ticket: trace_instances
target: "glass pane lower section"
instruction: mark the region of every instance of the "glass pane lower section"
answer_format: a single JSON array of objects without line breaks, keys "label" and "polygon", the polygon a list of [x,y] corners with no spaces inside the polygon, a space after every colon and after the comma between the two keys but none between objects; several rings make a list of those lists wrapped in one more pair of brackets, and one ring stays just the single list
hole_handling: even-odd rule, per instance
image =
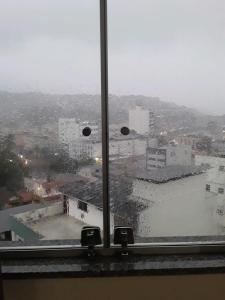
[{"label": "glass pane lower section", "polygon": [[109,126],[110,136],[110,198],[114,224],[133,227],[136,242],[146,242],[153,237],[171,237],[223,235],[225,231],[225,121],[224,117],[225,109],[224,101],[225,93],[224,79],[225,75],[225,61],[224,57],[225,45],[225,1],[203,1],[177,0],[163,1],[147,0],[129,1],[109,0],[109,81],[110,91],[109,106],[110,122]]}]

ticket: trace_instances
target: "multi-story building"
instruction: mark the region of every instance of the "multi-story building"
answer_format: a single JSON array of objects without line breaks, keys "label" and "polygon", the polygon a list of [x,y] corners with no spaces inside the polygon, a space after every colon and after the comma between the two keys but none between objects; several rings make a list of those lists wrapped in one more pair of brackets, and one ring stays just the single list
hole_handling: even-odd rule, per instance
[{"label": "multi-story building", "polygon": [[153,148],[155,147],[148,147],[146,153],[146,168],[148,169],[159,168],[163,168],[167,166],[177,165],[186,166],[191,165],[192,163],[192,155],[191,148],[190,146],[178,145],[168,145],[164,147]]},{"label": "multi-story building", "polygon": [[176,142],[179,144],[184,145],[188,145],[192,147],[192,149],[197,149],[197,144],[200,140],[201,142],[202,137],[201,137],[194,135],[181,135],[176,137]]},{"label": "multi-story building", "polygon": [[77,123],[75,118],[60,118],[58,122],[58,134],[59,142],[62,144],[67,144],[78,139],[80,136],[79,128],[79,124]]},{"label": "multi-story building", "polygon": [[144,109],[140,106],[136,106],[134,109],[130,109],[129,112],[129,128],[136,131],[136,133],[143,135],[148,135],[150,131],[150,128],[152,125],[150,121],[150,114],[149,110]]},{"label": "multi-story building", "polygon": [[[94,153],[94,145],[91,141],[87,140],[87,141],[79,139],[79,140],[69,143],[68,149],[69,151],[69,156],[74,159],[80,160],[83,159],[94,158],[96,157]],[[96,156],[99,157],[101,156]]]},{"label": "multi-story building", "polygon": [[218,224],[220,224],[220,230],[217,232],[220,233],[224,231],[225,225],[225,158],[221,157],[202,155],[195,155],[195,166],[202,166],[207,167],[207,175],[205,185],[205,197],[209,204],[209,209],[210,213],[215,219]]},{"label": "multi-story building", "polygon": [[213,201],[214,197],[212,194],[210,199],[205,198],[205,186],[207,175],[201,168],[192,166],[171,166],[161,169],[156,169],[149,171],[141,169],[137,174],[133,182],[133,195],[140,203],[148,207],[139,214],[138,229],[137,235],[145,238],[154,236],[179,236],[206,235],[217,234],[219,231],[219,224],[211,213],[210,208],[210,202],[213,210],[216,210],[216,203]]},{"label": "multi-story building", "polygon": [[91,130],[91,137],[94,136],[94,137],[98,137],[100,133],[100,131],[99,124],[97,122],[93,122],[85,121],[86,122],[81,122],[79,123],[79,127],[80,137],[83,137],[83,130],[85,127],[89,127]]},{"label": "multi-story building", "polygon": [[[134,137],[129,136],[127,137],[119,137],[111,138],[109,144],[109,154],[111,159],[115,159],[136,156],[145,155],[146,151],[147,142],[146,138],[136,136]],[[99,140],[89,139],[87,141],[81,140],[76,141],[69,144],[69,154],[71,158],[75,159],[88,158],[92,158],[94,159],[102,157],[102,144]]]}]

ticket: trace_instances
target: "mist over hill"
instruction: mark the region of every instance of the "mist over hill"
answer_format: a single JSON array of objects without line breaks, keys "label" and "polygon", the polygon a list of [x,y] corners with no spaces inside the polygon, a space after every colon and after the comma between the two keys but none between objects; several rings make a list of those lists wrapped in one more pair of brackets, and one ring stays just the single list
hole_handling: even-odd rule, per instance
[{"label": "mist over hill", "polygon": [[[46,94],[38,93],[15,93],[0,91],[0,125],[7,128],[40,126],[51,123],[57,123],[59,118],[75,118],[81,121],[87,120],[90,121],[100,121],[101,104],[100,95],[77,94],[73,95]],[[156,97],[148,97],[140,95],[130,95],[122,96],[110,95],[109,100],[109,109],[110,123],[120,123],[127,122],[128,118],[128,110],[136,105],[140,105],[154,113],[154,115],[161,127],[178,128],[183,127],[193,129],[205,127],[209,121],[214,121],[221,125],[225,124],[225,116],[214,116],[206,115],[195,110],[184,106],[180,106],[170,102],[165,102]]]}]

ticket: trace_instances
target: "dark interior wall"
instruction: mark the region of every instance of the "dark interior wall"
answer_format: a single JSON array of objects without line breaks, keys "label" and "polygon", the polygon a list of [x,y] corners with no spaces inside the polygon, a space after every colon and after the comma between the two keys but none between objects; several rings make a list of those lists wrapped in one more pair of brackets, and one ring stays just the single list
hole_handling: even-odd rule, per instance
[{"label": "dark interior wall", "polygon": [[48,300],[52,299],[57,300],[72,300],[76,299],[83,300],[106,300],[119,299],[140,300],[150,299],[157,300],[192,300],[196,299],[201,300],[224,299],[225,291],[225,275],[221,274],[213,275],[193,275],[171,276],[128,277],[101,278],[57,279],[14,280],[4,281],[5,300]]}]

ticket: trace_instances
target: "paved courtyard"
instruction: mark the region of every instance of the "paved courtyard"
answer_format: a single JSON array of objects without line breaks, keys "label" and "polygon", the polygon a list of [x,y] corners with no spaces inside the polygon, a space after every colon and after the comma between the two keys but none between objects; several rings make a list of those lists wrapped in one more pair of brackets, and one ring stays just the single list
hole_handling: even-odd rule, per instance
[{"label": "paved courtyard", "polygon": [[44,218],[36,222],[33,222],[28,224],[30,228],[44,236],[43,240],[44,239],[46,240],[61,239],[80,239],[81,231],[82,227],[88,224],[86,224],[72,217],[65,215],[56,215],[58,216],[48,217]]}]

